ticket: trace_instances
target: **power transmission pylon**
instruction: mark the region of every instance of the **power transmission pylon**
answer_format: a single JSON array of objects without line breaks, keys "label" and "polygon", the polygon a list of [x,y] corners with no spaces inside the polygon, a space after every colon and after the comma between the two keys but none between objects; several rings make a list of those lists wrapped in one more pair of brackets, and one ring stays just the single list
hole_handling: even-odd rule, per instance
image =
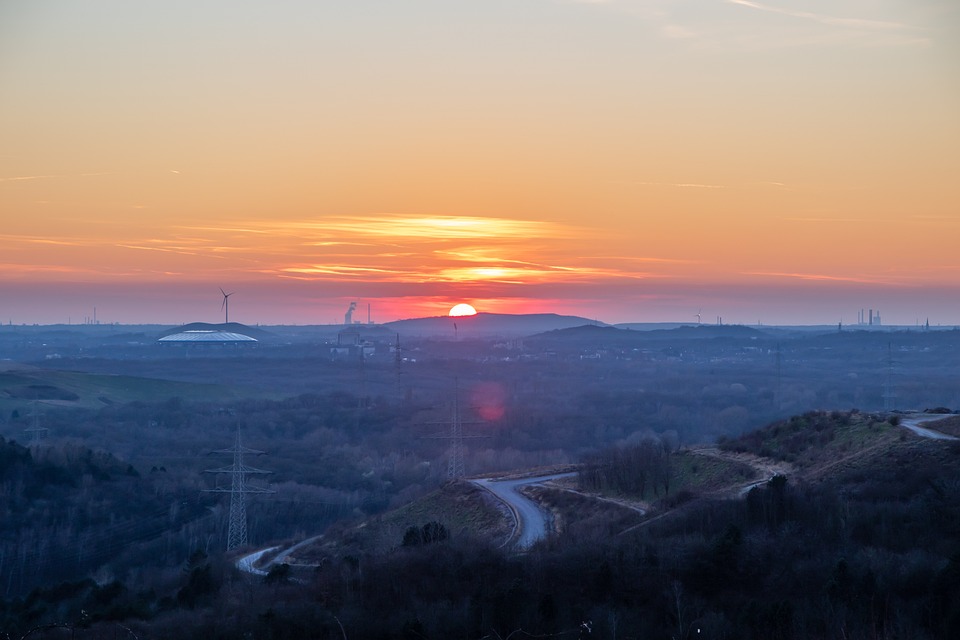
[{"label": "power transmission pylon", "polygon": [[242,446],[240,432],[238,428],[235,445],[231,448],[218,450],[211,453],[220,454],[230,454],[234,457],[232,466],[206,470],[205,473],[224,474],[230,474],[231,478],[230,488],[217,488],[205,490],[207,493],[230,493],[230,513],[228,535],[227,550],[231,550],[247,544],[247,520],[245,494],[257,494],[276,493],[272,490],[248,485],[246,481],[246,475],[265,475],[273,472],[247,466],[243,462],[243,455],[263,455],[264,452],[247,448]]},{"label": "power transmission pylon", "polygon": [[894,361],[892,357],[892,342],[888,342],[888,353],[887,357],[886,378],[884,388],[884,411],[892,411],[896,405],[896,394],[893,392],[892,379],[894,367]]},{"label": "power transmission pylon", "polygon": [[447,476],[448,480],[460,479],[465,477],[464,456],[464,450],[462,422],[459,410],[459,395],[458,388],[454,398],[454,410],[451,422],[451,431],[450,435],[451,443],[451,447],[450,456],[448,460],[448,469]]},{"label": "power transmission pylon", "polygon": [[776,352],[776,407],[778,411],[782,411],[781,372],[782,374],[782,361],[780,343],[777,343]]},{"label": "power transmission pylon", "polygon": [[39,446],[46,437],[49,429],[39,426],[39,411],[38,402],[34,400],[34,405],[32,419],[32,426],[23,431],[29,436],[28,446],[31,447]]},{"label": "power transmission pylon", "polygon": [[[455,388],[453,408],[453,416],[450,422],[450,430],[449,435],[441,435],[423,436],[430,439],[445,439],[451,441],[448,460],[447,479],[453,480],[465,478],[464,449],[464,439],[471,439],[486,438],[490,436],[478,435],[463,435],[463,422],[460,415],[459,398],[459,381],[455,378]],[[476,424],[475,421],[469,424]]]},{"label": "power transmission pylon", "polygon": [[402,372],[403,374],[402,365],[403,360],[399,332],[396,336],[396,342],[394,352],[396,384],[396,388],[398,400],[400,403],[404,403],[403,381]]}]

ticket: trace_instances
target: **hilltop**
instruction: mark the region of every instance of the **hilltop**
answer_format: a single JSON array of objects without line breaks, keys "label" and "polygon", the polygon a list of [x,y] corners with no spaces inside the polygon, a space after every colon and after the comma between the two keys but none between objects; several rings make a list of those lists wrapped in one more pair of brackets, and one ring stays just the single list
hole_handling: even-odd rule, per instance
[{"label": "hilltop", "polygon": [[603,325],[596,321],[581,317],[562,315],[552,313],[530,314],[502,314],[481,312],[473,316],[450,317],[444,316],[411,319],[389,322],[384,325],[404,336],[423,337],[431,336],[452,339],[456,337],[463,339],[486,337],[514,337],[527,336],[552,330],[588,325]]},{"label": "hilltop", "polygon": [[[600,525],[611,533],[627,530],[674,515],[678,517],[699,511],[713,500],[741,500],[753,490],[763,491],[775,476],[796,487],[824,484],[837,489],[853,479],[856,484],[871,476],[884,477],[897,472],[897,466],[907,463],[922,465],[933,460],[949,474],[960,474],[960,447],[929,442],[896,425],[899,417],[857,412],[814,412],[776,422],[734,439],[722,439],[718,447],[702,445],[668,452],[661,443],[650,440],[638,444],[612,448],[589,458],[578,468],[580,476],[524,489],[524,493],[552,513],[553,529],[577,536]],[[387,553],[401,546],[403,533],[407,528],[437,521],[455,536],[475,537],[501,547],[512,522],[510,513],[484,492],[467,482],[456,482],[382,515],[330,531],[322,543],[298,556],[313,561],[328,554]],[[940,423],[950,430],[957,419],[948,418]],[[598,474],[607,474],[607,479],[597,482]],[[644,446],[655,456],[643,455]],[[524,476],[520,470],[510,477]]]},{"label": "hilltop", "polygon": [[[450,483],[400,507],[331,528],[319,542],[284,560],[300,567],[276,566],[263,578],[242,576],[221,558],[198,551],[156,590],[134,592],[118,579],[102,587],[90,580],[35,592],[0,612],[15,630],[26,615],[33,624],[88,612],[96,633],[109,634],[116,620],[142,637],[237,637],[252,626],[263,637],[482,637],[488,628],[504,637],[520,627],[540,636],[588,627],[598,637],[726,637],[753,639],[905,637],[934,640],[956,638],[960,625],[960,487],[960,444],[921,438],[896,423],[898,415],[851,412],[812,412],[774,423],[714,447],[668,450],[663,440],[642,439],[594,454],[583,462],[593,478],[605,478],[597,492],[583,485],[583,478],[568,485],[538,488],[530,494],[552,510],[556,533],[523,555],[500,549],[510,520],[483,492],[465,483]],[[648,465],[655,491],[628,476]],[[74,497],[94,485],[85,480],[62,489]],[[99,467],[114,475],[123,468],[107,459]],[[13,448],[17,459],[28,461],[26,449]],[[137,482],[127,475],[103,482]],[[663,469],[670,470],[668,487],[663,485]]]},{"label": "hilltop", "polygon": [[680,342],[703,340],[755,340],[759,338],[769,338],[769,335],[759,330],[739,325],[709,325],[687,326],[641,330],[602,325],[589,325],[556,329],[530,336],[529,343],[540,347],[583,346],[599,346],[612,347],[639,346],[647,343]]}]

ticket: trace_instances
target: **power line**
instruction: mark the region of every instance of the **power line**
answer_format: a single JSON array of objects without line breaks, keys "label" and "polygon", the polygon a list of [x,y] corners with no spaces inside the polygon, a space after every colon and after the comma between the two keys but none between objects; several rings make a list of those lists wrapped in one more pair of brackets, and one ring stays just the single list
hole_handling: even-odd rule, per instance
[{"label": "power line", "polygon": [[247,466],[243,461],[243,455],[264,455],[264,452],[247,448],[242,446],[240,432],[238,428],[235,444],[232,448],[214,451],[213,454],[229,454],[233,456],[233,464],[227,467],[205,470],[206,473],[223,474],[229,474],[231,479],[230,488],[217,488],[205,490],[205,492],[230,494],[230,517],[229,521],[227,551],[246,545],[248,541],[247,534],[246,494],[269,494],[276,493],[274,490],[248,485],[246,479],[247,475],[265,475],[273,472]]},{"label": "power line", "polygon": [[32,426],[23,431],[29,436],[28,447],[35,447],[40,445],[46,438],[48,434],[48,429],[44,427],[39,426],[39,404],[36,399],[34,403],[32,419]]},{"label": "power line", "polygon": [[782,360],[780,343],[778,341],[776,348],[776,407],[778,411],[782,411],[782,390],[781,386],[782,368]]},{"label": "power line", "polygon": [[451,441],[448,460],[447,480],[453,480],[465,478],[464,449],[465,451],[464,440],[468,438],[473,439],[490,437],[481,435],[463,435],[463,422],[460,414],[459,395],[459,379],[455,377],[455,387],[452,419],[449,423],[450,427],[449,435],[440,435],[424,436],[424,438],[435,439],[445,439]]},{"label": "power line", "polygon": [[892,357],[892,342],[888,342],[888,350],[886,366],[886,375],[883,398],[884,402],[884,410],[890,412],[896,407],[896,395],[893,390],[893,383],[892,378],[894,370],[894,361]]}]

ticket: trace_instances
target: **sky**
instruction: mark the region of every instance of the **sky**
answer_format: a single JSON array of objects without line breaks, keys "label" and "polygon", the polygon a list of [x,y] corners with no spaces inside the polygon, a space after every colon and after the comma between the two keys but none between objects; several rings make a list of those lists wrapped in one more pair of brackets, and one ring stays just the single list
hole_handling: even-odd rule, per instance
[{"label": "sky", "polygon": [[261,2],[234,0],[2,0],[0,9],[0,322],[16,324],[86,322],[151,323],[222,322],[220,287],[230,293],[230,320],[253,324],[323,324],[341,322],[351,300],[375,322],[445,314],[455,303],[468,302],[484,313],[569,313],[608,322],[696,321],[753,324],[856,324],[859,309],[879,309],[886,324],[960,325],[960,5],[953,0],[316,0]]}]

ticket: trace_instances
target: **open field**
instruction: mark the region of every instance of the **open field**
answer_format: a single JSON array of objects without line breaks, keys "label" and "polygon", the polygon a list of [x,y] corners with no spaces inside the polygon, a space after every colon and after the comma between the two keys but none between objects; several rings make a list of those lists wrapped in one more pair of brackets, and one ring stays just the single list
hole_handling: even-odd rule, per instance
[{"label": "open field", "polygon": [[24,415],[31,410],[34,403],[58,407],[95,408],[138,401],[155,401],[159,399],[178,397],[187,401],[232,400],[246,395],[225,385],[182,382],[122,375],[101,374],[20,367],[12,370],[0,371],[0,414],[8,416],[15,410]]}]

